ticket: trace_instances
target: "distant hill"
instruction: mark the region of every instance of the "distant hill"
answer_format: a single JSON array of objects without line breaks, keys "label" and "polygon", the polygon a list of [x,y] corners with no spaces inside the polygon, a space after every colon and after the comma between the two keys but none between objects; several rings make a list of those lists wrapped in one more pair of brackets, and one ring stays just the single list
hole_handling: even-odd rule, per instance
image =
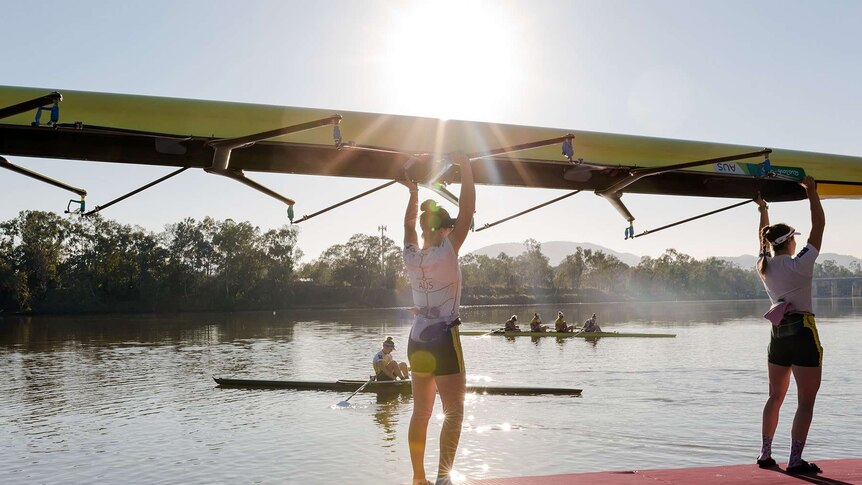
[{"label": "distant hill", "polygon": [[[563,241],[550,241],[541,243],[543,254],[549,258],[549,263],[553,266],[558,265],[567,255],[575,253],[578,246],[585,249],[598,250],[616,257],[629,266],[637,266],[642,257],[631,253],[620,253],[605,247],[591,243]],[[475,250],[472,254],[497,257],[501,252],[513,257],[519,255],[525,251],[523,243],[512,242],[489,245]],[[862,259],[852,256],[833,253],[823,253],[818,258],[818,262],[823,262],[829,260],[835,261],[838,265],[850,268],[852,262],[856,261],[862,264]],[[754,267],[757,257],[753,255],[741,255],[733,257],[718,257],[745,269],[750,269]]]}]

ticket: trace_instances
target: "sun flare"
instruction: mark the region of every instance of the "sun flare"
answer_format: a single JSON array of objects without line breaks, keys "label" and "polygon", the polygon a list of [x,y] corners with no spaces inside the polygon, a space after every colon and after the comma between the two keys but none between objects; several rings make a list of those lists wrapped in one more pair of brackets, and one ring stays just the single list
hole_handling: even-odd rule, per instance
[{"label": "sun flare", "polygon": [[490,2],[462,1],[446,1],[411,4],[398,3],[399,8],[392,11],[390,26],[382,38],[384,42],[382,64],[384,83],[394,109],[400,112],[443,118],[463,118],[476,119],[493,117],[513,95],[521,84],[524,58],[521,54],[514,12]]}]

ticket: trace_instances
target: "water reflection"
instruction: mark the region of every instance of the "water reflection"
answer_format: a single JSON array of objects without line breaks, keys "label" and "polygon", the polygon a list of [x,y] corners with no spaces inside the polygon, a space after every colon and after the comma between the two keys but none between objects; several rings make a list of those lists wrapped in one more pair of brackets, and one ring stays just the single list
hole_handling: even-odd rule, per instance
[{"label": "water reflection", "polygon": [[395,446],[399,441],[397,436],[399,416],[411,401],[411,395],[408,393],[394,392],[378,392],[376,400],[377,407],[374,416],[374,420],[380,427],[383,433],[383,446],[389,448]]},{"label": "water reflection", "polygon": [[298,323],[295,319],[273,316],[271,312],[256,312],[252,313],[222,314],[124,315],[50,316],[14,316],[1,318],[0,346],[13,346],[25,351],[38,352],[49,352],[59,350],[68,345],[85,343],[91,346],[112,345],[144,345],[187,344],[210,345],[226,342],[240,342],[244,339],[270,337],[285,342],[292,340],[294,329]]}]

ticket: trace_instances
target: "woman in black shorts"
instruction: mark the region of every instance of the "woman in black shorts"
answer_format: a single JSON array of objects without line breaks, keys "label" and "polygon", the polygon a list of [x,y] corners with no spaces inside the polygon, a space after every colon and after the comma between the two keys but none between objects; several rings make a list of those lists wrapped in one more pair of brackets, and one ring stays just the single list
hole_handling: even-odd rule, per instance
[{"label": "woman in black shorts", "polygon": [[[461,432],[466,385],[466,375],[458,330],[461,289],[461,276],[458,260],[458,252],[470,229],[475,206],[475,190],[469,158],[462,154],[452,154],[452,161],[460,166],[460,178],[461,186],[458,217],[454,219],[431,199],[421,205],[422,215],[418,216],[418,189],[415,183],[405,183],[410,191],[405,217],[404,260],[412,289],[415,316],[408,343],[408,354],[412,375],[413,409],[408,434],[408,439],[413,470],[413,484],[427,484],[424,463],[427,429],[437,393],[439,393],[445,415],[440,436],[440,453],[436,484],[448,484]],[[417,217],[422,231],[420,240],[416,230]]]},{"label": "woman in black shorts", "polygon": [[768,207],[759,194],[756,200],[760,211],[759,238],[761,252],[757,268],[773,306],[769,313],[778,313],[773,319],[772,332],[768,354],[769,396],[763,411],[761,452],[757,462],[761,468],[775,467],[776,463],[772,456],[772,441],[778,422],[780,408],[788,388],[791,375],[795,378],[798,391],[798,405],[791,432],[791,451],[786,471],[790,473],[818,473],[822,471],[813,463],[808,463],[801,457],[812,419],[816,396],[820,386],[823,354],[812,308],[812,280],[815,262],[820,251],[825,222],[825,217],[813,178],[808,176],[800,183],[805,187],[810,205],[812,227],[806,246],[797,252],[795,235],[800,234],[786,224],[769,225]]}]

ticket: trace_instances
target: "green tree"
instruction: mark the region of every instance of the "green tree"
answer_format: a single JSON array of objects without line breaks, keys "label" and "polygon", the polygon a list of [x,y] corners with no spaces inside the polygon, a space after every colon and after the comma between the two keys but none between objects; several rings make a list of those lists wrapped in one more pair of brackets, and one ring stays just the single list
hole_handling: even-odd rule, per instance
[{"label": "green tree", "polygon": [[526,251],[515,258],[515,269],[524,279],[525,284],[534,288],[548,288],[553,287],[553,271],[549,263],[549,259],[541,252],[541,244],[533,239],[529,239],[524,242]]},{"label": "green tree", "polygon": [[169,290],[175,299],[188,300],[197,295],[203,286],[213,275],[217,266],[217,256],[213,241],[213,237],[217,229],[217,223],[212,219],[208,217],[199,223],[192,218],[188,218],[178,223],[167,225],[165,231],[161,236],[162,242],[166,247],[168,255],[168,261],[165,269],[167,273],[166,278]]},{"label": "green tree", "polygon": [[296,230],[288,226],[283,226],[280,228],[267,231],[263,236],[263,246],[268,259],[266,267],[266,280],[276,288],[283,288],[294,282],[296,262],[303,256],[297,245],[298,234]]},{"label": "green tree", "polygon": [[322,285],[364,287],[362,288],[379,287],[383,281],[387,287],[395,287],[398,281],[404,278],[401,249],[391,239],[384,236],[382,245],[379,236],[355,234],[345,243],[331,246],[324,251],[319,258],[307,265],[302,272],[302,276]]},{"label": "green tree", "polygon": [[851,276],[855,273],[850,269],[838,264],[833,260],[826,260],[821,263],[815,264],[814,277],[844,277]]},{"label": "green tree", "polygon": [[575,253],[566,256],[562,262],[554,269],[556,286],[561,288],[578,289],[581,287],[581,281],[586,268],[585,253],[583,247],[577,247]]},{"label": "green tree", "polygon": [[607,254],[602,251],[596,251],[584,250],[584,260],[586,267],[586,274],[584,278],[592,287],[606,291],[615,291],[623,289],[627,286],[627,279],[629,267],[624,263],[614,256]]},{"label": "green tree", "polygon": [[215,250],[215,259],[218,269],[216,275],[217,286],[221,289],[226,304],[231,307],[237,304],[259,303],[258,285],[266,273],[266,255],[259,229],[247,222],[236,223],[232,219],[228,219],[217,225],[212,237],[212,246]]},{"label": "green tree", "polygon": [[18,275],[13,284],[18,285],[17,298],[20,308],[28,310],[39,306],[44,300],[48,293],[58,282],[58,269],[64,249],[64,243],[69,231],[69,225],[67,221],[52,213],[37,211],[22,211],[18,217],[4,223],[0,229],[12,243],[11,258],[7,259],[6,266],[11,266]]},{"label": "green tree", "polygon": [[14,262],[14,244],[12,234],[7,234],[6,230],[7,224],[0,224],[0,310],[11,309],[16,309],[20,307],[20,294],[24,284],[24,280],[18,277],[22,273],[17,273]]}]

